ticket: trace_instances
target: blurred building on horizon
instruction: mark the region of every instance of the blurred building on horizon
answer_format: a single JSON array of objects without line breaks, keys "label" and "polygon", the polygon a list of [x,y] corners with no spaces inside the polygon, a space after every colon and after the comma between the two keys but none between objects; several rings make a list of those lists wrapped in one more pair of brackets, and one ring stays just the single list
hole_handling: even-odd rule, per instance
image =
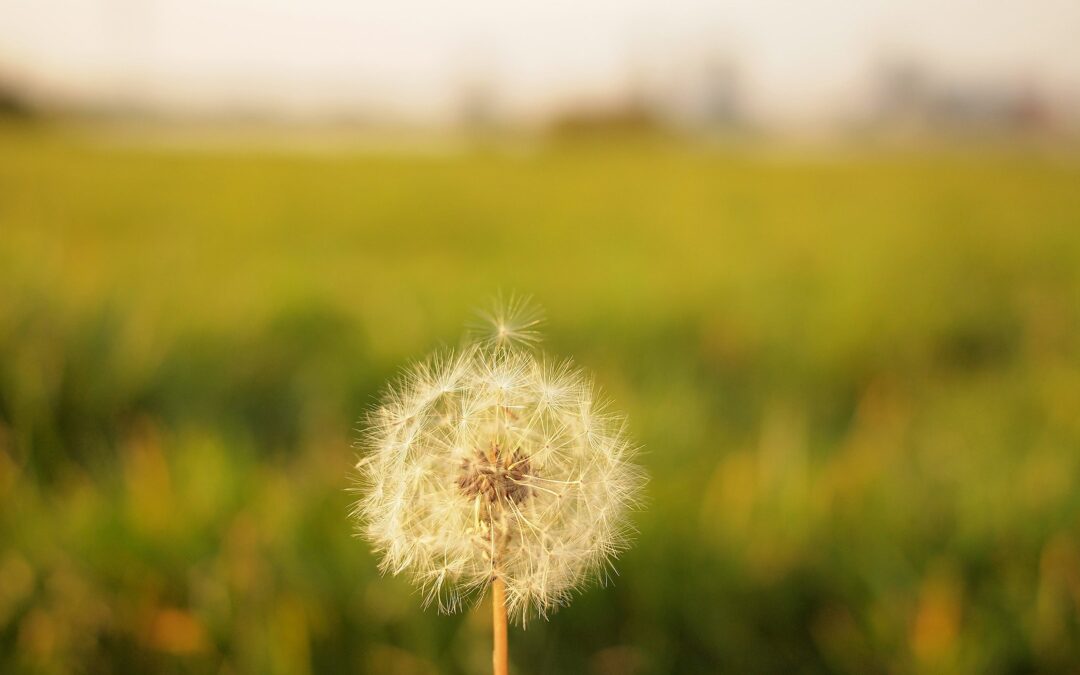
[{"label": "blurred building on horizon", "polygon": [[260,126],[333,126],[364,130],[443,130],[480,132],[547,129],[570,134],[607,130],[663,129],[698,135],[794,134],[869,135],[1077,135],[1080,125],[1080,7],[1044,0],[1019,5],[919,0],[897,7],[844,1],[793,7],[775,0],[710,7],[686,1],[671,2],[590,0],[574,8],[527,4],[513,9],[478,0],[452,8],[417,1],[375,8],[325,0],[294,6],[244,1],[84,0],[0,1],[0,115]]}]

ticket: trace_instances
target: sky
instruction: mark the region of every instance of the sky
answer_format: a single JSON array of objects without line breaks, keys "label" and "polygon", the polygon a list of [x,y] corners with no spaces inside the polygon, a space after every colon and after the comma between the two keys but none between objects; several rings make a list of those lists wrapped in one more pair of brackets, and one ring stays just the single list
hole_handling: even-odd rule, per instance
[{"label": "sky", "polygon": [[518,116],[540,115],[571,102],[601,102],[618,98],[635,81],[663,81],[707,59],[723,59],[735,65],[747,106],[765,118],[811,118],[840,112],[864,97],[876,65],[889,58],[914,59],[946,79],[987,83],[1029,82],[1053,91],[1080,92],[1080,0],[831,0],[756,0],[717,2],[689,0],[578,0],[574,2],[487,0],[365,2],[333,0],[0,0],[0,76],[54,96],[93,102],[134,102],[183,113],[238,107],[300,115],[363,109],[422,120],[445,119],[459,109],[462,85],[481,84],[493,92],[503,110]]}]

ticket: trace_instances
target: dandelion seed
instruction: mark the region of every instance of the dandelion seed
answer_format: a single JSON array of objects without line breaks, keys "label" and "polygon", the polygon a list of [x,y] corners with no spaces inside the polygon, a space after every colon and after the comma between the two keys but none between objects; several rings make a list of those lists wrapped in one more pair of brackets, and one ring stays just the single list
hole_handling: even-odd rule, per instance
[{"label": "dandelion seed", "polygon": [[506,300],[501,295],[496,297],[490,309],[480,312],[479,317],[470,327],[470,333],[476,343],[490,348],[499,349],[531,346],[540,341],[542,336],[539,329],[544,323],[544,312],[533,303],[531,297],[510,295]]},{"label": "dandelion seed", "polygon": [[632,461],[634,450],[622,418],[598,402],[590,379],[568,361],[549,361],[527,348],[540,338],[535,332],[540,315],[523,301],[513,300],[488,315],[495,332],[477,338],[457,353],[436,355],[410,369],[384,396],[381,405],[371,413],[361,446],[366,453],[357,465],[359,499],[353,510],[361,532],[381,555],[381,569],[395,574],[408,572],[420,587],[425,601],[445,612],[454,612],[491,589],[495,605],[497,643],[500,611],[524,626],[528,616],[546,617],[591,579],[607,579],[614,559],[628,544],[626,515],[638,502],[645,475]]}]

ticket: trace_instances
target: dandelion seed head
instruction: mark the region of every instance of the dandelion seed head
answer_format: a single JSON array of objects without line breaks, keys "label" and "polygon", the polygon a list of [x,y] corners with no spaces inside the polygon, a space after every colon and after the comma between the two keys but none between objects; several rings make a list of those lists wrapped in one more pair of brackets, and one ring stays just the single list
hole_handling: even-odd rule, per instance
[{"label": "dandelion seed head", "polygon": [[[357,465],[359,499],[353,510],[361,532],[381,555],[381,570],[395,574],[408,573],[418,585],[425,602],[447,612],[456,611],[482,595],[494,577],[504,580],[510,615],[522,625],[528,616],[546,616],[590,580],[606,578],[614,559],[628,544],[627,513],[636,506],[646,476],[633,461],[634,447],[627,437],[625,423],[597,400],[591,380],[568,361],[553,361],[513,343],[478,339],[456,352],[436,355],[412,367],[385,394],[380,405],[370,414],[367,431],[360,443],[364,455]],[[535,324],[516,305],[501,313],[509,334],[526,335]]]}]

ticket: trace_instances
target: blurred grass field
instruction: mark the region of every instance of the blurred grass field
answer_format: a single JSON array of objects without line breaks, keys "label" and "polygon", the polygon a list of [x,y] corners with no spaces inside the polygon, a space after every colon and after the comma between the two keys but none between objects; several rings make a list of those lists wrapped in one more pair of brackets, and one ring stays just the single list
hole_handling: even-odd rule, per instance
[{"label": "blurred grass field", "polygon": [[1080,166],[1075,155],[997,148],[787,153],[749,148],[703,149],[655,138],[565,143],[516,152],[479,149],[437,154],[186,148],[110,143],[69,129],[0,127],[0,671],[35,673],[468,673],[489,668],[488,613],[441,616],[426,610],[404,579],[384,578],[347,518],[356,421],[399,367],[437,346],[456,343],[473,310],[500,289],[533,294],[549,315],[547,350],[575,356],[628,413],[652,478],[636,546],[625,556],[613,587],[589,590],[550,621],[511,632],[511,656],[516,673],[875,672],[977,673],[1070,672],[1080,668]]}]

